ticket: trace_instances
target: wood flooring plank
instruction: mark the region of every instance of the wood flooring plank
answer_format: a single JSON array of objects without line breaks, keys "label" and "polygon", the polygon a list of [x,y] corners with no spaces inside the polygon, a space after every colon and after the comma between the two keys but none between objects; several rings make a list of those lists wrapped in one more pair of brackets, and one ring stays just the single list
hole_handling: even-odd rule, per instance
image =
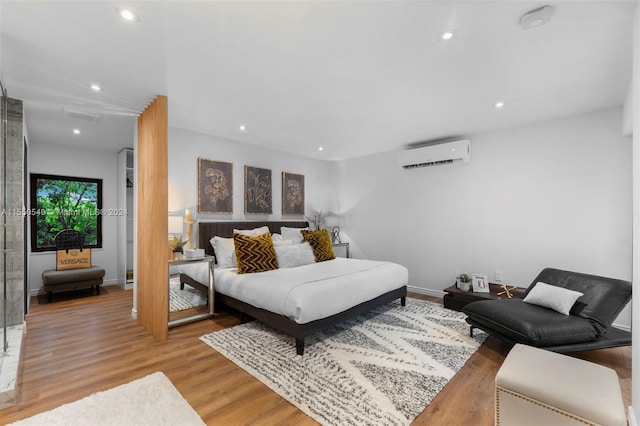
[{"label": "wood flooring plank", "polygon": [[[159,371],[163,371],[208,425],[317,425],[315,421],[246,372],[199,340],[202,335],[239,324],[239,317],[222,311],[213,318],[170,329],[168,341],[156,342],[151,335],[131,317],[132,291],[125,291],[116,286],[106,286],[99,296],[83,291],[55,294],[53,303],[46,303],[46,297],[32,297],[18,382],[19,405],[0,411],[0,424],[10,423]],[[511,346],[490,337],[412,424],[417,425],[493,425],[494,410],[493,403],[494,378]],[[578,353],[574,356],[609,366],[617,371],[620,379],[626,406],[630,405],[631,387],[631,351],[628,347]],[[437,298],[410,293],[410,296],[440,302]]]}]

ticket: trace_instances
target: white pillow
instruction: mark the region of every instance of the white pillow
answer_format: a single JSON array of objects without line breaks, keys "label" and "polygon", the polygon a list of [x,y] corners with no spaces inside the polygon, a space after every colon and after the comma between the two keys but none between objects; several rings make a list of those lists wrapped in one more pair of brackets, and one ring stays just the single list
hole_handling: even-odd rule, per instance
[{"label": "white pillow", "polygon": [[277,233],[272,233],[272,241],[276,242],[277,241],[283,241],[281,234]]},{"label": "white pillow", "polygon": [[233,231],[234,235],[236,233],[248,236],[255,237],[270,232],[268,226],[262,226],[262,227],[246,230],[234,229]]},{"label": "white pillow", "polygon": [[294,245],[294,241],[290,240],[272,240],[275,247],[276,246],[283,246],[287,245],[289,246]]},{"label": "white pillow", "polygon": [[226,238],[214,236],[210,241],[215,253],[217,265],[221,268],[232,268],[237,267],[237,263],[235,253],[235,247],[233,238]]},{"label": "white pillow", "polygon": [[312,249],[308,241],[300,244],[283,245],[275,246],[276,255],[278,262],[279,268],[290,268],[315,263],[315,257]]},{"label": "white pillow", "polygon": [[566,315],[569,315],[570,311],[577,299],[584,294],[580,292],[571,290],[561,287],[554,286],[538,281],[524,299],[523,302],[545,307]]},{"label": "white pillow", "polygon": [[281,231],[282,239],[285,240],[291,240],[295,242],[293,243],[301,243],[303,240],[302,233],[301,235],[300,230],[304,229],[306,230],[310,229],[308,227],[304,228],[297,228],[281,227]]}]

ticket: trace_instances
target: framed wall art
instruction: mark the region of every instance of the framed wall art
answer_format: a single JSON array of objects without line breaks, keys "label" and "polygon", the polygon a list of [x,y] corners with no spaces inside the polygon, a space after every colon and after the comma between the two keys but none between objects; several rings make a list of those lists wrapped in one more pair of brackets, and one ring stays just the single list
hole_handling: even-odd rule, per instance
[{"label": "framed wall art", "polygon": [[244,198],[245,214],[272,214],[272,174],[271,170],[254,167],[245,165]]},{"label": "framed wall art", "polygon": [[305,196],[304,175],[282,172],[282,215],[304,215],[305,211]]},{"label": "framed wall art", "polygon": [[198,212],[203,213],[221,213],[228,214],[233,213],[233,163],[217,161],[203,158],[198,158]]}]

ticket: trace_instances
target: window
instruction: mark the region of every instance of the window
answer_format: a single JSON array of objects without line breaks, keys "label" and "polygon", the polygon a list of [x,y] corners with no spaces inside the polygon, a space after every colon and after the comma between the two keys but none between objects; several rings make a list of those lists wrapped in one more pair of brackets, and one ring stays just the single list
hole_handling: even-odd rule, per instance
[{"label": "window", "polygon": [[27,212],[31,217],[31,252],[55,251],[55,237],[58,232],[64,229],[75,229],[85,234],[85,246],[92,248],[102,248],[102,179],[96,179],[37,174],[30,174],[30,201],[31,209]]}]

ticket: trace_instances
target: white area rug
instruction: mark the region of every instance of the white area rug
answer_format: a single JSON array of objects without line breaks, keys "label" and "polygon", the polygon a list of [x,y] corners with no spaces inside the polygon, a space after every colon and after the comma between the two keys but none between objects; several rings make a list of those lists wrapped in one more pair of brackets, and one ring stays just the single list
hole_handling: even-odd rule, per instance
[{"label": "white area rug", "polygon": [[202,420],[165,375],[161,372],[157,372],[150,375],[123,385],[101,392],[96,393],[76,401],[61,406],[54,409],[14,423],[11,425],[28,426],[77,426],[99,426],[103,425],[124,426],[146,426],[205,425]]},{"label": "white area rug", "polygon": [[170,289],[169,306],[170,312],[175,312],[207,305],[207,300],[205,296],[203,296],[201,291],[192,287],[187,284],[184,285],[184,289],[180,290],[180,281],[179,277],[171,277],[169,284]]},{"label": "white area rug", "polygon": [[304,355],[296,355],[294,339],[259,322],[255,321],[205,335],[200,339],[261,381],[318,422],[325,425],[407,425],[428,406],[431,401],[465,363],[485,339],[486,334],[476,329],[475,338],[469,338],[469,327],[462,313],[445,309],[439,304],[408,298],[406,307],[402,307],[397,301],[307,338]]}]

